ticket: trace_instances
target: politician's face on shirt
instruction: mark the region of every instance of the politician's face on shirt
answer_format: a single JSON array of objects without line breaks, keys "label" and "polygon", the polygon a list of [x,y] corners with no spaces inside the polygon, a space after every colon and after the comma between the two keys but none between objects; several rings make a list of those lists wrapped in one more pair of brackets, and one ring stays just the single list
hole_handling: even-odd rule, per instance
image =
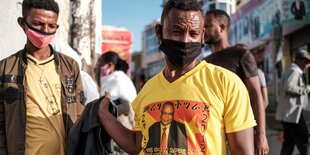
[{"label": "politician's face on shirt", "polygon": [[170,124],[172,122],[174,113],[173,105],[166,104],[166,106],[165,104],[161,112],[161,124],[165,126]]}]

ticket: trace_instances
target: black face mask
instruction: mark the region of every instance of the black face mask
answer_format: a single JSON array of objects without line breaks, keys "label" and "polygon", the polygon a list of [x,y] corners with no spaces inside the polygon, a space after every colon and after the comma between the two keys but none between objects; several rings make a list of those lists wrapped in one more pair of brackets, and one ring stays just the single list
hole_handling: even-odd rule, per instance
[{"label": "black face mask", "polygon": [[203,46],[204,45],[199,42],[183,42],[165,39],[161,39],[161,43],[159,47],[159,49],[165,53],[169,61],[176,67],[181,67],[194,61],[195,58],[200,55],[201,51],[201,49]]}]

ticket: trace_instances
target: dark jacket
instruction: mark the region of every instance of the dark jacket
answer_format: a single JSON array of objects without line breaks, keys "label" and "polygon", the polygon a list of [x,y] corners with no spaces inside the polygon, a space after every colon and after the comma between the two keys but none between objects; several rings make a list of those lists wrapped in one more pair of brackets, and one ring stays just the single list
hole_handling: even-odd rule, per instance
[{"label": "dark jacket", "polygon": [[295,16],[293,17],[297,20],[303,20],[303,18],[305,15],[305,6],[302,0],[301,2],[300,0],[299,5],[300,5],[298,10],[296,2],[293,2],[291,6],[291,13]]},{"label": "dark jacket", "polygon": [[[82,115],[78,121],[74,125],[71,130],[69,134],[68,145],[68,155],[107,155],[112,153],[111,138],[106,132],[99,122],[98,115],[98,111],[100,102],[103,98],[102,96],[101,98],[93,101],[86,106],[84,111]],[[116,106],[112,103],[110,103],[109,111],[117,118],[117,113]]]},{"label": "dark jacket", "polygon": [[[0,61],[0,154],[3,155],[7,154],[16,155],[23,155],[25,151],[26,131],[26,113],[25,96],[24,91],[27,89],[25,84],[25,73],[27,66],[26,50],[20,50],[20,51]],[[61,106],[66,134],[68,134],[70,128],[82,112],[84,108],[82,101],[83,99],[83,88],[78,65],[74,60],[69,57],[54,51],[50,45],[50,47],[55,57],[56,69],[61,81]]]}]

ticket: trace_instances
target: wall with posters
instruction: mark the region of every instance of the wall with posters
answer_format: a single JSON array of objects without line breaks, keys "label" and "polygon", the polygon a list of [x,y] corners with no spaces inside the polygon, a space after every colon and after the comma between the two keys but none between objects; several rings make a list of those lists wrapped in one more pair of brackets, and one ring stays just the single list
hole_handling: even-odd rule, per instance
[{"label": "wall with posters", "polygon": [[274,110],[279,91],[278,84],[279,79],[283,70],[291,61],[292,55],[292,51],[303,46],[309,46],[310,35],[308,35],[307,31],[310,27],[309,25],[310,21],[310,0],[251,0],[239,10],[235,14],[231,16],[231,25],[229,35],[230,43],[233,45],[237,43],[244,43],[252,50],[265,73],[268,86],[269,103],[273,103],[269,107]]},{"label": "wall with posters", "polygon": [[270,107],[276,107],[273,105],[275,103],[277,95],[276,92],[278,87],[275,85],[277,78],[276,79],[275,60],[276,62],[275,56],[277,55],[278,47],[279,42],[282,36],[281,17],[281,12],[282,8],[281,1],[283,0],[251,0],[239,10],[235,14],[231,16],[230,39],[230,43],[233,45],[237,43],[242,43],[247,45],[250,49],[254,49],[254,53],[257,60],[265,74],[268,86],[268,92]]},{"label": "wall with posters", "polygon": [[266,40],[271,37],[271,33],[274,27],[281,23],[281,9],[280,0],[252,0],[234,14],[231,18],[232,23],[230,29],[230,41],[232,45],[238,43],[243,43],[247,45],[251,48],[253,48],[261,44]]}]

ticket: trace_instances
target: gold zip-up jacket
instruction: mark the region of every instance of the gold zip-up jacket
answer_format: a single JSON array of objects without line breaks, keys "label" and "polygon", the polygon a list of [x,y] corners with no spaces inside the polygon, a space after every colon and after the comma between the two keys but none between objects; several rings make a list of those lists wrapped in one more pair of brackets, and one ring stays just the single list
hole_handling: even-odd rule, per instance
[{"label": "gold zip-up jacket", "polygon": [[[21,50],[7,58],[0,61],[0,154],[3,155],[9,154],[10,155],[22,155],[25,153],[26,127],[26,114],[25,95],[24,91],[26,90],[24,83],[25,83],[25,71],[27,67],[27,59],[25,50]],[[56,70],[60,78],[62,87],[61,92],[61,104],[66,135],[68,135],[69,131],[73,124],[78,118],[84,110],[83,100],[84,100],[83,88],[78,64],[72,58],[57,52],[50,46],[55,58],[56,66]]]}]

